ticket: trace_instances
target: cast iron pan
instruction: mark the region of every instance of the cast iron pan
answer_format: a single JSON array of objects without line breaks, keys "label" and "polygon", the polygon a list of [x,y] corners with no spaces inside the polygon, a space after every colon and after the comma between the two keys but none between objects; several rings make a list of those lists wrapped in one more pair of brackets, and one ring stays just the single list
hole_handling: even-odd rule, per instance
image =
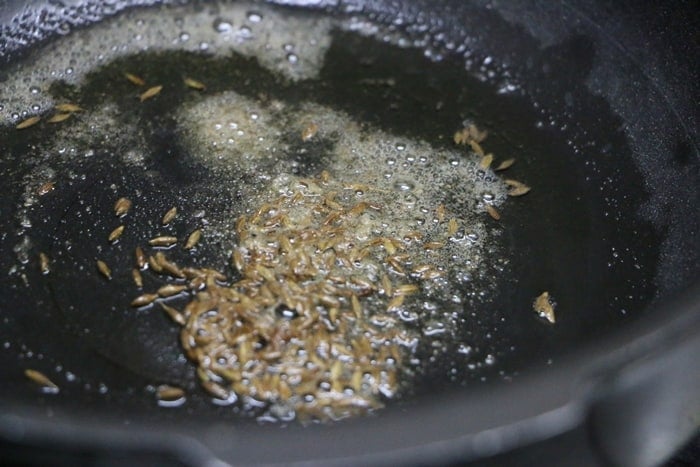
[{"label": "cast iron pan", "polygon": [[[469,117],[491,130],[490,149],[496,153],[519,153],[515,174],[537,186],[523,201],[506,205],[501,229],[511,262],[496,288],[503,292],[459,331],[474,349],[470,356],[449,352],[419,378],[411,395],[370,417],[317,427],[262,425],[240,416],[235,408],[213,406],[195,384],[194,370],[177,345],[178,328],[157,314],[135,321],[119,303],[128,303],[124,277],[116,277],[106,289],[99,279],[69,266],[93,261],[101,214],[81,215],[79,205],[105,206],[104,216],[111,216],[112,184],[138,189],[155,201],[135,219],[144,229],[169,206],[165,199],[179,199],[184,213],[197,210],[199,172],[186,164],[187,154],[178,144],[172,114],[182,102],[174,93],[136,115],[150,131],[152,175],[110,163],[108,148],[84,163],[85,178],[29,211],[32,223],[42,227],[32,252],[47,251],[64,273],[42,280],[36,267],[23,278],[5,274],[15,262],[13,227],[22,186],[15,159],[51,133],[34,136],[1,129],[3,194],[1,202],[0,299],[2,353],[0,357],[0,434],[3,450],[16,460],[40,457],[69,465],[98,462],[207,464],[219,459],[235,464],[289,462],[387,463],[508,462],[551,456],[552,463],[570,461],[574,453],[582,464],[654,465],[662,461],[695,431],[700,419],[700,371],[694,357],[700,349],[698,234],[700,223],[697,117],[697,10],[689,4],[636,10],[631,3],[604,7],[595,2],[553,5],[548,2],[356,2],[312,4],[325,15],[357,15],[379,24],[392,24],[407,37],[421,37],[444,56],[436,62],[416,48],[400,49],[372,38],[336,31],[319,78],[288,87],[254,61],[234,55],[226,60],[185,52],[128,56],[93,72],[78,91],[56,83],[50,91],[60,98],[78,92],[87,101],[122,91],[102,85],[109,74],[135,62],[158,78],[195,69],[214,92],[229,89],[254,97],[263,87],[287,102],[315,101],[344,111],[359,120],[391,132],[447,146],[455,123]],[[38,27],[48,17],[78,26],[117,12],[130,2],[106,9],[5,3],[0,48],[4,63],[22,59],[30,43],[51,39],[51,30]],[[158,408],[146,387],[165,381],[185,386],[195,394],[183,408]],[[555,326],[546,326],[528,307],[540,290],[554,290],[561,313]],[[58,395],[44,395],[25,380],[23,370],[29,366],[68,380]],[[392,89],[359,87],[364,79],[396,79]],[[223,199],[207,209],[223,212],[232,199]],[[506,76],[520,91],[502,93]],[[494,356],[495,365],[472,365]],[[300,8],[281,1],[292,15]]]}]

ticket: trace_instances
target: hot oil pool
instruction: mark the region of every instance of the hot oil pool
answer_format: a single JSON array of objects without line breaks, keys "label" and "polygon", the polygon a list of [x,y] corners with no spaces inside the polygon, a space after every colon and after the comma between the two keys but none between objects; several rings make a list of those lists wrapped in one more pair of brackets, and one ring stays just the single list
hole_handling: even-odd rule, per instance
[{"label": "hot oil pool", "polygon": [[374,41],[375,29],[354,19],[337,20],[255,4],[240,4],[134,10],[56,41],[13,66],[1,89],[3,140],[9,143],[1,168],[17,200],[15,257],[2,267],[29,284],[48,288],[61,323],[111,361],[147,379],[162,406],[178,406],[198,397],[263,420],[330,420],[369,412],[414,391],[418,380],[457,361],[471,368],[491,365],[496,357],[467,338],[482,321],[509,265],[501,243],[499,214],[508,194],[522,194],[523,186],[500,178],[491,167],[507,168],[515,154],[489,154],[489,143],[466,103],[488,87],[474,79],[469,90],[454,87],[465,75],[448,64],[437,67],[428,84],[422,70],[430,65],[415,48]]}]

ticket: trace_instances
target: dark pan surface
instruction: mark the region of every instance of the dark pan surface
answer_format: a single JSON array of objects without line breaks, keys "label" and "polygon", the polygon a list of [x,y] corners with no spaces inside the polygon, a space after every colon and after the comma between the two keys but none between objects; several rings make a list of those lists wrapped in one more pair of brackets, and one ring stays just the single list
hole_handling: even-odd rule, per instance
[{"label": "dark pan surface", "polygon": [[[520,380],[541,366],[573,361],[577,350],[620,334],[627,327],[665,312],[659,306],[696,281],[698,270],[698,158],[696,136],[681,123],[657,78],[643,75],[635,59],[594,34],[585,9],[565,11],[579,19],[564,35],[551,20],[534,37],[528,16],[521,23],[508,21],[518,8],[504,5],[500,13],[470,4],[451,17],[450,5],[433,13],[443,19],[443,42],[461,41],[471,46],[470,66],[465,70],[464,57],[449,51],[440,63],[431,62],[420,50],[402,49],[347,33],[336,32],[320,78],[290,88],[252,61],[236,56],[224,62],[202,56],[180,53],[143,55],[107,65],[91,76],[83,89],[52,88],[56,96],[120,94],[105,78],[134,61],[165,77],[196,69],[215,91],[231,87],[241,94],[254,95],[263,89],[291,103],[313,100],[345,111],[357,119],[396,134],[423,138],[437,145],[450,145],[455,123],[469,117],[490,130],[489,151],[519,155],[512,175],[529,182],[535,189],[521,202],[506,204],[500,228],[509,262],[494,288],[501,292],[462,326],[463,339],[475,350],[466,357],[452,351],[425,370],[415,387],[415,398],[400,403],[386,418],[462,387],[466,394]],[[152,129],[150,171],[145,173],[107,163],[113,155],[106,151],[81,167],[88,176],[32,210],[31,222],[40,228],[33,252],[47,251],[64,273],[43,280],[36,268],[28,269],[26,280],[11,276],[0,281],[1,341],[6,349],[0,356],[0,395],[7,401],[50,412],[61,419],[82,412],[101,414],[118,424],[181,421],[225,424],[236,432],[245,424],[231,407],[214,407],[196,387],[193,369],[178,350],[177,329],[160,314],[134,316],[124,305],[131,297],[123,286],[131,279],[117,276],[106,289],[98,276],[70,266],[90,263],[105,233],[95,227],[112,217],[113,185],[141,190],[149,206],[134,222],[146,237],[171,198],[178,198],[185,212],[194,213],[205,196],[196,182],[201,173],[177,144],[170,115],[181,103],[174,94],[151,110],[136,116]],[[0,225],[13,226],[23,177],[16,160],[35,139],[3,129],[0,137],[4,147],[0,170],[7,181],[0,207]],[[183,408],[166,411],[155,404],[147,386],[165,381],[184,385],[196,393]],[[24,381],[22,369],[32,366],[67,382],[58,396],[41,395]],[[551,290],[561,311],[556,326],[546,326],[528,308],[540,290]],[[12,240],[0,245],[0,270],[7,271],[15,263]],[[359,79],[395,78],[397,85],[389,89],[357,85]],[[276,433],[284,439],[297,433],[280,433],[276,427],[252,428],[252,436]],[[399,14],[390,10],[366,14],[379,24]],[[207,210],[224,214],[233,200],[223,199]],[[134,246],[127,239],[118,246],[113,262]],[[218,244],[202,251],[202,260],[216,258]],[[520,91],[502,93],[506,81],[517,83]],[[203,438],[206,444],[222,443],[219,433]],[[362,431],[362,420],[347,425],[349,432]],[[76,206],[101,206],[89,215]],[[555,17],[559,9],[534,6]],[[234,79],[242,75],[255,77],[249,83]],[[495,365],[483,364],[488,355],[495,357]],[[485,26],[471,30],[455,23]],[[339,438],[343,425],[331,429]],[[77,246],[65,252],[66,240]],[[617,70],[600,66],[615,62]],[[630,82],[631,89],[615,88]]]}]

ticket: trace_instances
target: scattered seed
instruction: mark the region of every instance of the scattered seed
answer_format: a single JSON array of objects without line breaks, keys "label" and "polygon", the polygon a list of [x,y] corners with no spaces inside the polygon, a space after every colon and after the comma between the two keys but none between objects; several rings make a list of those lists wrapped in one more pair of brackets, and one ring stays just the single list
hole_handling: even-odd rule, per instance
[{"label": "scattered seed", "polygon": [[487,170],[491,165],[493,161],[493,154],[489,153],[482,157],[481,161],[480,162],[480,168],[484,170]]},{"label": "scattered seed", "polygon": [[387,262],[396,272],[400,274],[404,274],[404,271],[402,266],[400,262],[396,257],[392,256],[391,256],[387,258]]},{"label": "scattered seed", "polygon": [[232,262],[237,271],[242,272],[244,268],[245,265],[241,251],[238,249],[234,249],[232,255]]},{"label": "scattered seed", "polygon": [[426,280],[431,280],[439,278],[444,276],[444,272],[434,269],[432,269],[423,274],[423,278]]},{"label": "scattered seed", "polygon": [[42,251],[39,255],[40,270],[42,274],[47,275],[50,271],[50,260],[48,256],[44,253]]},{"label": "scattered seed", "polygon": [[239,217],[239,218],[236,222],[236,231],[238,235],[240,235],[247,230],[247,219],[245,215],[243,215]]},{"label": "scattered seed", "polygon": [[311,123],[308,125],[302,130],[301,134],[301,138],[304,142],[308,141],[314,137],[317,133],[319,129],[318,124],[317,126],[315,123]]},{"label": "scattered seed", "polygon": [[157,294],[161,297],[166,298],[171,296],[176,295],[188,289],[188,287],[184,285],[178,285],[168,284],[163,286],[158,289]]},{"label": "scattered seed", "polygon": [[155,257],[149,255],[148,260],[148,264],[151,270],[158,273],[162,273],[163,272],[163,268],[159,262],[157,261]]},{"label": "scattered seed", "polygon": [[64,121],[71,117],[72,113],[71,113],[65,112],[67,113],[59,113],[55,114],[46,121],[49,123],[59,123]]},{"label": "scattered seed", "polygon": [[196,229],[189,235],[184,246],[184,248],[189,250],[193,248],[197,245],[201,238],[202,234],[202,230],[200,229]]},{"label": "scattered seed", "polygon": [[111,232],[108,237],[108,241],[110,242],[114,242],[119,239],[124,231],[125,227],[124,225],[120,225]]},{"label": "scattered seed", "polygon": [[479,143],[483,142],[487,138],[488,134],[488,130],[479,130],[477,126],[471,123],[467,128],[470,138],[475,141]]},{"label": "scattered seed", "polygon": [[137,86],[143,86],[146,84],[144,80],[138,76],[127,72],[128,73],[124,73],[124,75],[128,81]]},{"label": "scattered seed", "polygon": [[141,288],[143,287],[143,278],[139,270],[140,269],[133,268],[132,271],[132,277],[136,287]]},{"label": "scattered seed", "polygon": [[24,374],[27,378],[38,385],[42,386],[42,389],[46,392],[55,393],[59,392],[59,387],[45,375],[37,370],[29,369],[25,369]]},{"label": "scattered seed", "polygon": [[432,269],[432,266],[431,266],[427,264],[422,264],[424,265],[418,265],[413,268],[411,272],[420,276],[424,275],[426,272]]},{"label": "scattered seed", "polygon": [[466,127],[456,132],[453,137],[455,144],[466,144],[472,142],[480,143],[485,140],[488,134],[487,130],[480,130],[473,124],[471,124]]},{"label": "scattered seed", "polygon": [[55,183],[54,181],[51,181],[44,183],[37,188],[36,192],[38,196],[43,196],[47,194],[55,189]]},{"label": "scattered seed", "polygon": [[112,272],[111,270],[105,262],[101,260],[97,260],[96,264],[97,264],[98,271],[108,280],[112,280]]},{"label": "scattered seed", "polygon": [[395,293],[396,296],[409,295],[417,293],[419,290],[418,286],[415,284],[405,284],[396,288]]},{"label": "scattered seed", "polygon": [[443,242],[437,242],[433,241],[435,242],[426,242],[423,246],[425,250],[435,250],[440,249],[445,246]]},{"label": "scattered seed", "polygon": [[161,272],[165,273],[174,277],[181,278],[185,278],[184,272],[174,263],[168,261],[162,253],[157,253],[155,258],[161,268]]},{"label": "scattered seed", "polygon": [[205,380],[200,382],[204,389],[216,398],[223,400],[228,400],[230,397],[230,392],[225,389],[221,386],[209,380]]},{"label": "scattered seed", "polygon": [[393,289],[391,281],[387,275],[386,274],[382,276],[382,287],[386,296],[389,297],[393,295]]},{"label": "scattered seed", "polygon": [[148,244],[152,246],[167,247],[171,246],[178,242],[177,237],[171,236],[159,236],[153,238],[149,240]]},{"label": "scattered seed", "polygon": [[471,140],[470,139],[469,144],[471,148],[478,156],[483,157],[485,156],[485,152],[481,146],[477,141]]},{"label": "scattered seed", "polygon": [[515,180],[509,179],[505,179],[504,181],[507,185],[511,187],[507,194],[514,197],[524,195],[528,193],[531,189],[530,187],[521,182]]},{"label": "scattered seed", "polygon": [[207,88],[206,87],[203,83],[197,80],[188,77],[184,79],[184,84],[188,87],[196,90],[203,91]]},{"label": "scattered seed", "polygon": [[134,253],[136,265],[137,265],[138,269],[143,269],[147,266],[148,262],[145,254],[143,250],[140,246],[137,246]]},{"label": "scattered seed", "polygon": [[459,227],[458,224],[457,220],[455,218],[451,218],[449,222],[448,223],[447,235],[451,237],[452,236],[457,232]]},{"label": "scattered seed", "polygon": [[360,202],[348,211],[348,215],[353,216],[357,216],[363,213],[368,207],[368,203],[364,202]]},{"label": "scattered seed", "polygon": [[353,312],[359,320],[362,316],[362,310],[358,297],[354,293],[351,297],[351,303]]},{"label": "scattered seed", "polygon": [[71,113],[83,111],[84,109],[80,107],[77,105],[70,103],[63,103],[55,106],[55,110],[56,110],[63,113]]},{"label": "scattered seed", "polygon": [[549,293],[546,291],[540,295],[536,298],[533,304],[533,310],[538,313],[540,317],[547,319],[551,323],[555,323],[555,307],[552,301],[551,301]]},{"label": "scattered seed", "polygon": [[176,207],[172,207],[172,208],[168,210],[165,214],[162,219],[162,225],[166,225],[173,221],[177,215],[178,212]]},{"label": "scattered seed", "polygon": [[125,216],[129,211],[133,203],[128,199],[123,197],[116,201],[114,208],[115,214],[119,217]]},{"label": "scattered seed", "polygon": [[159,294],[147,293],[148,294],[143,294],[135,298],[131,303],[131,307],[143,307],[149,305],[159,298]]},{"label": "scattered seed", "polygon": [[183,398],[185,395],[185,391],[178,387],[167,385],[160,385],[156,391],[156,396],[158,400],[169,402],[173,402]]},{"label": "scattered seed", "polygon": [[160,93],[163,88],[162,84],[157,86],[154,86],[148,89],[139,96],[140,101],[143,102],[148,99],[152,98]]},{"label": "scattered seed", "polygon": [[436,217],[439,223],[442,223],[444,220],[446,212],[446,208],[444,204],[439,204],[436,210]]},{"label": "scattered seed", "polygon": [[515,158],[510,158],[501,162],[494,170],[497,171],[502,171],[507,169],[511,167],[515,162]]},{"label": "scattered seed", "polygon": [[292,245],[289,239],[286,235],[281,235],[278,237],[279,245],[280,243],[280,248],[283,252],[288,253],[292,251]]},{"label": "scattered seed", "polygon": [[387,238],[383,239],[383,245],[386,252],[390,255],[394,255],[396,252],[396,248],[394,244],[395,243],[391,241],[391,239]]},{"label": "scattered seed", "polygon": [[495,220],[500,220],[501,216],[499,212],[496,209],[496,208],[489,204],[488,203],[485,207],[486,211],[489,215],[491,217]]},{"label": "scattered seed", "polygon": [[187,322],[183,314],[175,308],[168,305],[160,301],[160,305],[164,311],[171,319],[171,320],[180,325],[184,326]]},{"label": "scattered seed", "polygon": [[34,125],[40,121],[41,117],[39,116],[33,116],[24,120],[17,125],[16,124],[16,129],[20,130],[28,128]]},{"label": "scattered seed", "polygon": [[387,306],[387,311],[391,312],[396,310],[402,306],[404,302],[404,295],[396,295],[395,297],[390,300]]},{"label": "scattered seed", "polygon": [[341,217],[341,213],[336,211],[329,214],[323,222],[323,226],[328,226],[334,223],[340,219]]}]

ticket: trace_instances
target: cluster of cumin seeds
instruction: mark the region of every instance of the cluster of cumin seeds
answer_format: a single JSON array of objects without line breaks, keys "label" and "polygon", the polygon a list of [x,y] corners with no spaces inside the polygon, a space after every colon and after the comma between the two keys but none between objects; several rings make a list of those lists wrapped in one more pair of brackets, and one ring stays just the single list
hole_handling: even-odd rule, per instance
[{"label": "cluster of cumin seeds", "polygon": [[[378,235],[371,227],[380,221],[382,206],[372,200],[372,188],[359,192],[356,185],[335,180],[325,171],[313,179],[292,179],[284,192],[236,221],[238,244],[230,258],[237,280],[232,282],[217,270],[179,267],[159,251],[154,256],[137,258],[140,267],[147,267],[176,281],[152,293],[141,294],[131,304],[140,308],[156,301],[181,328],[181,343],[188,357],[196,364],[201,386],[219,400],[251,399],[265,403],[280,417],[294,416],[299,419],[337,419],[375,409],[399,391],[406,358],[417,341],[417,332],[404,325],[398,315],[411,295],[419,293],[422,287],[441,278],[445,272],[427,262],[420,262],[442,246],[457,229],[457,219],[446,219],[444,205],[436,207],[443,242],[415,231],[392,237]],[[170,295],[189,292],[188,304],[181,311],[163,302]]]}]

